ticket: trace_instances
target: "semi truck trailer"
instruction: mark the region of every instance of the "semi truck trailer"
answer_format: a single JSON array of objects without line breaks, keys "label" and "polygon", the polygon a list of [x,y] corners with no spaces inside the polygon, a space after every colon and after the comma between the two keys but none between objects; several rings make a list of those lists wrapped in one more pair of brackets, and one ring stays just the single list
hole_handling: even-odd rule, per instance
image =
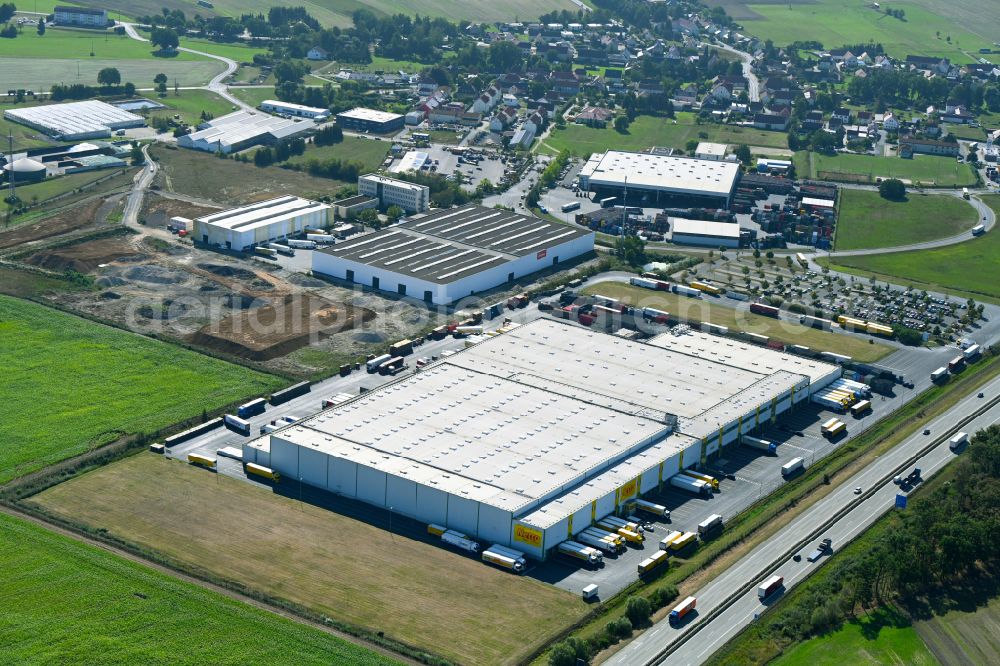
[{"label": "semi truck trailer", "polygon": [[582,562],[592,567],[600,566],[603,562],[603,554],[599,549],[573,541],[564,541],[559,544],[557,548],[558,552],[569,557]]},{"label": "semi truck trailer", "polygon": [[696,598],[689,596],[673,608],[669,615],[669,623],[672,625],[677,625],[691,612],[695,610],[696,606]]},{"label": "semi truck trailer", "polygon": [[647,558],[643,560],[637,565],[638,573],[641,577],[653,571],[667,566],[669,560],[669,556],[667,552],[658,549]]},{"label": "semi truck trailer", "polygon": [[775,574],[759,586],[757,591],[759,599],[762,601],[766,599],[783,587],[783,577]]},{"label": "semi truck trailer", "polygon": [[689,476],[682,474],[678,474],[670,478],[670,485],[676,488],[701,496],[710,497],[712,494],[711,486],[700,479],[695,479]]},{"label": "semi truck trailer", "polygon": [[776,455],[778,444],[770,441],[746,435],[743,435],[740,442],[745,446],[759,450],[771,455]]}]

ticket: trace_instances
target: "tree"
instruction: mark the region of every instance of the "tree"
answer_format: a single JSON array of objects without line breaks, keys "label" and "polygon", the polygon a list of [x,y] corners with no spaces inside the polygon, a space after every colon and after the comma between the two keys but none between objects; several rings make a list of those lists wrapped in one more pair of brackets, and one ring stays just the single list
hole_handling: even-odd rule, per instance
[{"label": "tree", "polygon": [[179,38],[176,32],[170,28],[155,28],[151,31],[150,42],[153,46],[159,46],[162,51],[171,51],[176,49],[179,45]]},{"label": "tree", "polygon": [[374,209],[365,209],[358,214],[357,219],[365,225],[375,227],[379,226],[380,223],[377,211]]},{"label": "tree", "polygon": [[98,83],[104,86],[116,86],[121,84],[121,76],[119,70],[113,67],[108,67],[100,70],[97,76]]},{"label": "tree", "polygon": [[743,165],[748,166],[750,165],[752,158],[750,150],[748,146],[744,144],[740,144],[734,152],[735,155]]},{"label": "tree", "polygon": [[4,38],[11,39],[16,38],[19,34],[16,26],[12,24],[7,24],[0,32],[0,38]]},{"label": "tree", "polygon": [[631,266],[640,266],[645,263],[645,242],[637,236],[631,235],[616,238],[614,249],[615,256]]},{"label": "tree", "polygon": [[46,27],[45,18],[40,18],[37,27],[37,34],[40,36],[44,36],[46,31]]},{"label": "tree", "polygon": [[259,148],[254,154],[254,165],[260,167],[265,167],[274,163],[274,157],[272,152],[269,148],[263,147],[265,148]]},{"label": "tree", "polygon": [[145,158],[142,152],[141,147],[137,142],[133,142],[131,146],[130,157],[131,161],[134,166],[140,166],[145,163]]},{"label": "tree", "polygon": [[386,211],[386,215],[391,223],[395,223],[406,213],[399,205],[393,205],[388,207]]},{"label": "tree", "polygon": [[905,199],[906,193],[905,185],[899,179],[884,179],[879,186],[879,192],[882,197],[889,200],[898,201]]},{"label": "tree", "polygon": [[629,120],[627,115],[617,115],[614,120],[614,128],[616,132],[622,133],[626,133],[628,129],[629,124]]},{"label": "tree", "polygon": [[168,80],[167,74],[162,73],[158,73],[153,80],[155,84],[166,84]]},{"label": "tree", "polygon": [[0,22],[6,23],[8,21],[14,16],[17,10],[15,5],[12,3],[5,3],[0,5]]},{"label": "tree", "polygon": [[627,601],[625,614],[634,627],[639,627],[648,624],[652,608],[646,597],[630,596]]},{"label": "tree", "polygon": [[579,660],[586,662],[590,656],[586,643],[575,637],[570,637],[565,640],[555,645],[550,652],[549,661],[550,666],[575,666]]},{"label": "tree", "polygon": [[497,73],[504,73],[519,68],[522,60],[520,49],[515,43],[507,41],[495,42],[489,46],[487,60],[491,71]]}]

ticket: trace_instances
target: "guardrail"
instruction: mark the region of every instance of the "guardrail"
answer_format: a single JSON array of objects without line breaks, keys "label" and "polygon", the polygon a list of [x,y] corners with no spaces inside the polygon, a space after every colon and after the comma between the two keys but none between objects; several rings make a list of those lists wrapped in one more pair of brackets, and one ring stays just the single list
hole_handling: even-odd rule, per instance
[{"label": "guardrail", "polygon": [[[842,519],[859,505],[868,500],[902,471],[908,468],[937,447],[945,443],[962,428],[1000,403],[1000,396],[997,396],[960,421],[943,435],[933,440],[881,478],[859,497],[846,505],[793,546],[771,561],[764,569],[764,573],[758,575],[725,598],[722,602],[697,621],[684,633],[650,659],[644,662],[642,666],[652,666],[662,664],[668,657],[729,608],[741,597],[753,589],[770,576],[790,557]],[[814,567],[811,572],[815,572],[818,567]]]}]

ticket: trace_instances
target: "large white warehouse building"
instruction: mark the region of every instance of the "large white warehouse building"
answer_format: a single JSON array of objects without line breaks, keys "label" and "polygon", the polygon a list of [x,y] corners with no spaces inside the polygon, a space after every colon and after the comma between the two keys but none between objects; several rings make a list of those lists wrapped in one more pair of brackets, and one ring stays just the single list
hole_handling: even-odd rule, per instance
[{"label": "large white warehouse building", "polygon": [[322,229],[328,225],[329,205],[292,196],[284,196],[208,215],[194,219],[193,239],[203,243],[240,251],[265,243],[282,239],[301,233],[308,229]]},{"label": "large white warehouse building", "polygon": [[586,191],[618,195],[626,192],[634,197],[637,192],[656,202],[678,200],[694,205],[727,208],[739,180],[740,168],[738,162],[612,150],[603,153],[593,153],[579,173],[580,188]]},{"label": "large white warehouse building", "polygon": [[98,100],[85,101],[9,109],[4,111],[4,118],[42,131],[60,140],[69,141],[111,136],[113,130],[140,127],[145,126],[145,120],[140,116]]},{"label": "large white warehouse building", "polygon": [[[811,392],[841,376],[838,367],[695,332],[658,337],[655,344],[641,343],[544,318],[486,340],[401,380],[243,445],[244,460],[274,468],[283,475],[429,523],[441,524],[482,540],[509,546],[541,559],[551,549],[617,509],[626,500],[658,489],[673,475],[809,397]],[[710,359],[704,349],[717,347]]]},{"label": "large white warehouse building", "polygon": [[208,152],[230,154],[258,145],[273,145],[312,132],[316,124],[301,120],[283,118],[260,113],[241,110],[203,123],[192,133],[178,137],[177,146]]},{"label": "large white warehouse building", "polygon": [[313,271],[360,284],[437,304],[449,304],[465,297],[483,292],[592,251],[594,246],[594,233],[588,230],[566,226],[504,210],[469,205],[458,208],[438,210],[423,216],[413,216],[403,223],[349,240],[313,253],[312,260]]}]

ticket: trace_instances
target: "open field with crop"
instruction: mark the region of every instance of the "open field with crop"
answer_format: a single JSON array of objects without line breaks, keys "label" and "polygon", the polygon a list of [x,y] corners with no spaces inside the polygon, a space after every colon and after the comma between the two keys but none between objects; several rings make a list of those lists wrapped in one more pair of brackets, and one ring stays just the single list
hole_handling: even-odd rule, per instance
[{"label": "open field with crop", "polygon": [[303,164],[313,160],[326,161],[334,159],[361,164],[365,171],[372,171],[379,167],[385,158],[389,148],[389,143],[384,141],[376,141],[359,137],[345,136],[341,143],[328,146],[317,147],[310,143],[302,155],[291,157],[288,162],[294,164]]},{"label": "open field with crop", "polygon": [[[1000,303],[1000,232],[995,228],[984,236],[964,242],[935,249],[867,256],[837,257],[831,260],[820,260],[834,268],[862,276],[875,276],[880,280],[982,300]],[[1000,214],[1000,194],[981,197],[993,210]]]},{"label": "open field with crop", "polygon": [[931,195],[909,192],[906,201],[892,201],[882,198],[877,192],[848,189],[843,189],[841,196],[840,212],[837,224],[835,249],[840,250],[892,247],[952,236],[970,230],[977,222],[977,211],[962,199],[948,195]]},{"label": "open field with crop", "polygon": [[6,663],[30,663],[177,664],[234,663],[383,665],[398,662],[336,637],[170,577],[133,562],[14,517],[0,513],[0,553],[6,571],[0,588],[4,601],[4,657]]},{"label": "open field with crop", "polygon": [[[383,632],[388,637],[433,651],[459,663],[495,664],[514,663],[586,612],[586,606],[574,595],[528,578],[514,576],[436,545],[403,536],[297,499],[278,495],[271,490],[147,453],[114,463],[47,490],[30,500],[55,513],[106,530],[111,534],[224,578],[235,578],[258,591],[296,603],[333,618]],[[371,520],[384,522],[383,512],[371,511]],[[345,534],[360,547],[343,548]]]},{"label": "open field with crop", "polygon": [[949,665],[956,664],[985,665],[993,663],[1000,652],[1000,597],[993,596],[985,605],[970,599],[971,605],[960,609],[951,610],[942,615],[936,615],[927,620],[920,620],[914,623],[914,627],[929,650],[941,664]]},{"label": "open field with crop", "polygon": [[[76,173],[47,179],[38,183],[26,184],[17,187],[17,194],[21,201],[32,206],[39,205],[30,209],[27,213],[11,218],[8,224],[0,228],[0,249],[14,246],[2,232],[15,227],[47,217],[50,209],[67,207],[78,200],[91,197],[99,193],[111,191],[131,183],[131,178],[138,169],[123,169]],[[0,200],[0,211],[5,211],[12,207],[7,203]],[[61,197],[48,204],[43,203],[56,197]]]},{"label": "open field with crop", "polygon": [[804,345],[813,349],[835,351],[865,362],[875,361],[893,349],[877,342],[872,344],[863,339],[810,328],[789,321],[760,316],[714,303],[712,298],[694,299],[672,293],[654,291],[616,282],[604,282],[584,289],[585,293],[602,295],[619,299],[635,307],[653,307],[690,320],[705,321],[739,330],[765,335],[787,343]]},{"label": "open field with crop", "polygon": [[911,159],[853,154],[824,155],[819,153],[799,151],[793,157],[797,175],[801,178],[814,178],[824,180],[874,184],[878,178],[895,178],[914,185],[918,183],[927,186],[958,187],[974,184],[975,178],[970,166],[950,157],[940,156],[918,155]]},{"label": "open field with crop", "polygon": [[160,57],[152,55],[156,49],[151,44],[132,39],[126,35],[120,35],[107,31],[103,31],[51,28],[41,37],[33,30],[25,30],[15,39],[5,39],[0,45],[0,57],[69,59],[128,60],[147,59],[160,62],[205,60],[202,56],[180,52],[168,57]]},{"label": "open field with crop", "polygon": [[991,46],[1000,30],[1000,22],[994,17],[986,17],[981,5],[975,5],[972,0],[958,0],[955,13],[950,2],[947,11],[942,11],[942,5],[931,0],[902,0],[881,6],[905,10],[904,20],[888,16],[874,8],[871,3],[863,0],[811,0],[807,2],[795,1],[738,3],[748,9],[740,19],[747,32],[763,39],[770,39],[780,46],[799,40],[816,40],[829,48],[865,42],[881,43],[890,55],[903,59],[907,54],[947,57],[956,62],[968,62],[972,59],[962,51],[976,52],[979,48]]},{"label": "open field with crop", "polygon": [[88,58],[84,60],[38,57],[25,58],[0,55],[0,90],[23,89],[48,92],[54,84],[73,84],[77,83],[96,86],[98,71],[108,67],[118,68],[123,82],[132,82],[139,88],[152,88],[154,76],[161,72],[167,75],[172,86],[175,79],[179,86],[197,86],[206,84],[212,77],[225,69],[223,63],[210,59],[187,60],[168,59],[160,60]]},{"label": "open field with crop", "polygon": [[115,440],[124,435],[153,431],[244,398],[268,392],[284,383],[280,379],[57,311],[37,304],[0,296],[0,365],[5,369],[5,380],[0,386],[0,400],[6,416],[0,421],[0,483]]},{"label": "open field with crop", "polygon": [[149,151],[163,168],[167,190],[226,204],[239,204],[287,194],[293,194],[309,198],[315,198],[333,193],[345,184],[340,181],[310,176],[306,173],[273,167],[262,168],[232,160],[222,160],[208,153],[184,149],[173,150],[161,147]]},{"label": "open field with crop", "polygon": [[879,610],[863,620],[848,623],[839,629],[827,635],[800,643],[770,663],[774,666],[839,666],[843,664],[861,665],[902,664],[909,666],[932,666],[938,663],[912,625],[897,626],[885,618],[887,611]]},{"label": "open field with crop", "polygon": [[726,125],[714,124],[696,125],[694,113],[676,113],[676,119],[650,116],[639,116],[631,123],[627,133],[619,133],[609,125],[605,130],[572,124],[563,130],[555,129],[538,147],[539,152],[557,154],[565,149],[582,156],[611,149],[638,151],[654,146],[684,148],[688,140],[717,142],[779,148],[787,148],[787,137],[784,133]]}]

